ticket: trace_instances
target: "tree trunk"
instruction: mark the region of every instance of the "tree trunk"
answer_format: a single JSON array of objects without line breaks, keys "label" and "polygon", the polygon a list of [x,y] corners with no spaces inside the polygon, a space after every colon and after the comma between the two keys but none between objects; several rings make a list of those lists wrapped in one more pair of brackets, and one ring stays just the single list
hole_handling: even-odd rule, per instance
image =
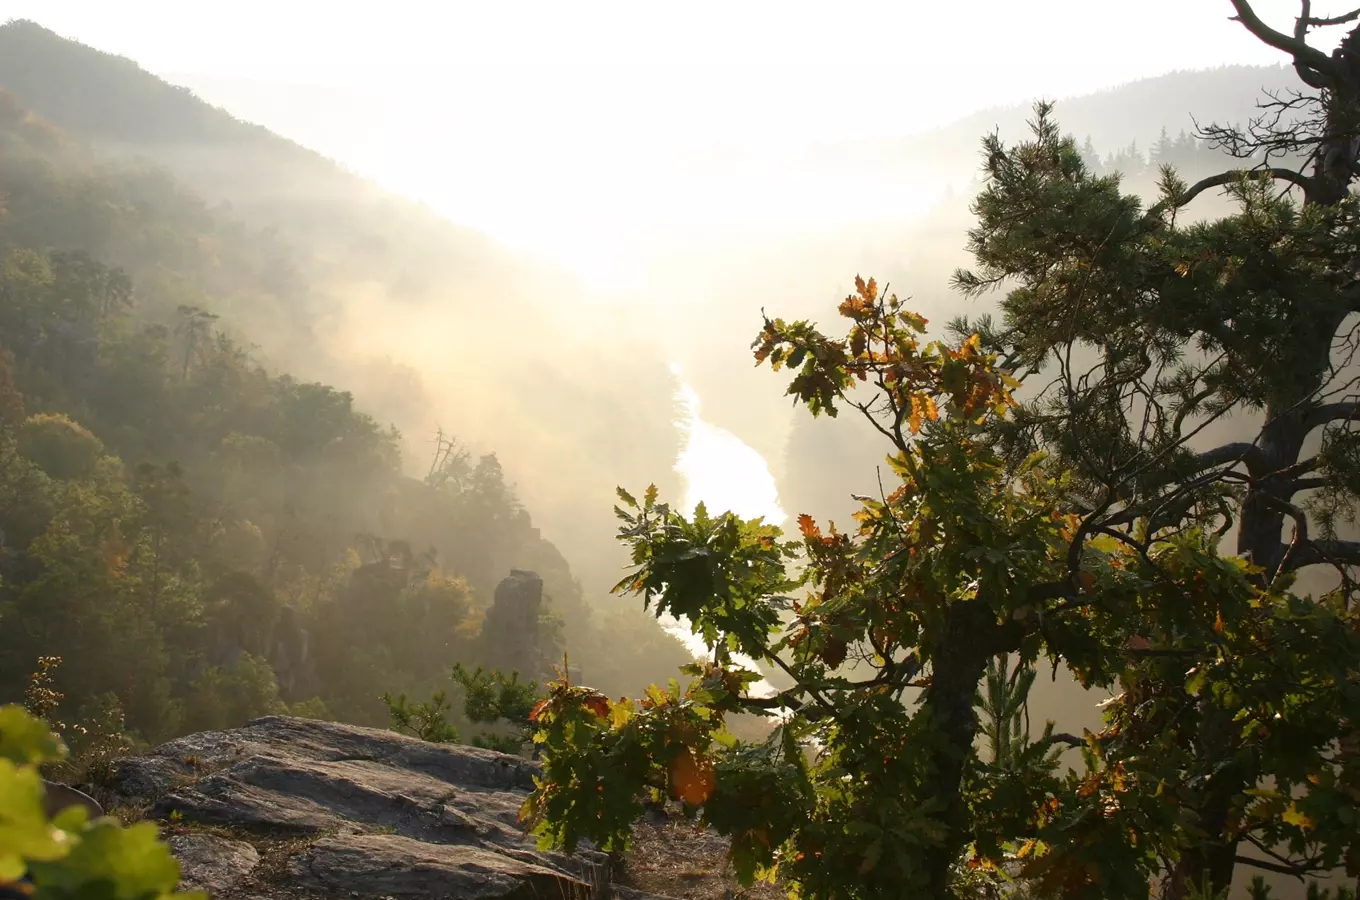
[{"label": "tree trunk", "polygon": [[1267,476],[1297,463],[1305,440],[1304,419],[1307,408],[1298,408],[1299,404],[1316,389],[1317,384],[1305,384],[1298,395],[1268,404],[1265,413],[1267,423],[1261,432],[1258,444],[1261,460],[1258,471],[1250,472],[1255,483],[1249,489],[1242,507],[1238,536],[1238,553],[1267,570],[1267,577],[1280,562],[1284,549],[1282,534],[1286,516],[1280,504],[1291,500],[1294,490],[1286,483],[1263,481]]},{"label": "tree trunk", "polygon": [[[1237,842],[1215,842],[1210,838],[1186,850],[1174,869],[1166,896],[1167,900],[1182,900],[1193,890],[1207,881],[1212,894],[1219,895],[1229,890],[1232,883],[1236,864]],[[1231,797],[1250,786],[1227,774],[1210,790],[1210,795],[1198,809],[1205,832],[1210,836],[1226,834]]]},{"label": "tree trunk", "polygon": [[923,696],[924,711],[936,725],[944,739],[933,760],[939,791],[944,808],[941,818],[948,835],[943,842],[926,853],[926,865],[929,878],[927,896],[933,900],[951,900],[950,875],[967,842],[968,818],[961,787],[964,769],[972,752],[979,725],[974,705],[977,687],[985,674],[987,662],[992,656],[1006,648],[998,647],[1000,633],[989,608],[975,600],[954,604],[949,611],[944,638],[933,656],[931,681]]}]

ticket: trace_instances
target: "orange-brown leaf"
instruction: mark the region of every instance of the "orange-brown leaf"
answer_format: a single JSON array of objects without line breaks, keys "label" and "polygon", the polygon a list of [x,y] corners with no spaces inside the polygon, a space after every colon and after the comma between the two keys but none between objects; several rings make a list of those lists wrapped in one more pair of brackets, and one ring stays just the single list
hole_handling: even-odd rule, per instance
[{"label": "orange-brown leaf", "polygon": [[866,331],[861,327],[856,325],[851,333],[850,346],[850,352],[853,357],[857,358],[863,355],[867,349],[868,341],[868,336]]},{"label": "orange-brown leaf", "polygon": [[922,422],[921,407],[919,398],[919,394],[913,394],[911,398],[910,411],[908,422],[909,429],[912,434],[918,433],[921,427]]},{"label": "orange-brown leaf", "polygon": [[670,769],[670,792],[674,798],[692,806],[701,806],[711,797],[716,785],[716,778],[712,761],[692,748],[684,747],[672,761]]}]

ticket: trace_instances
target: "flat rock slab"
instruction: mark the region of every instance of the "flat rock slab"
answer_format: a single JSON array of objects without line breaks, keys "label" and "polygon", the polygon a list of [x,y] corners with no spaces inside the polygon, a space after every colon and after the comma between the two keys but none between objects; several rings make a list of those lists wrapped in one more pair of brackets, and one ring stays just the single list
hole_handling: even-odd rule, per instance
[{"label": "flat rock slab", "polygon": [[182,884],[223,898],[382,897],[414,896],[476,900],[603,900],[610,895],[608,856],[588,849],[570,855],[541,852],[517,824],[518,809],[531,789],[537,765],[521,758],[465,746],[432,744],[388,731],[286,717],[266,717],[234,730],[194,734],[162,745],[146,756],[121,760],[113,770],[113,788],[126,800],[151,805],[153,818],[174,822],[170,845],[182,864]]}]

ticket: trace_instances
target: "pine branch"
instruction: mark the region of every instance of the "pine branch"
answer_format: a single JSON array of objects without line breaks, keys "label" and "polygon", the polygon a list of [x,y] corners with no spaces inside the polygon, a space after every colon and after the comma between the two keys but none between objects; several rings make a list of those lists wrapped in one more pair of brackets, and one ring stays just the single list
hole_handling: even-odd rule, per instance
[{"label": "pine branch", "polygon": [[1233,858],[1236,863],[1253,867],[1266,871],[1291,876],[1302,880],[1307,874],[1316,870],[1316,868],[1281,864],[1238,854]]},{"label": "pine branch", "polygon": [[1194,472],[1200,472],[1222,465],[1234,464],[1240,462],[1245,464],[1249,472],[1255,473],[1264,466],[1265,460],[1258,445],[1248,442],[1232,442],[1197,454],[1194,458]]}]

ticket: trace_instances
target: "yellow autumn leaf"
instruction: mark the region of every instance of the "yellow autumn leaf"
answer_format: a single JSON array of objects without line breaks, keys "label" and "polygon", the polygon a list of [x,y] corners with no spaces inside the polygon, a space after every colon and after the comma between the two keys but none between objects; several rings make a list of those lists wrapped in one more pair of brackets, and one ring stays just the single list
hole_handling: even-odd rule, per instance
[{"label": "yellow autumn leaf", "polygon": [[908,424],[912,434],[919,433],[923,420],[936,421],[938,417],[938,410],[933,400],[928,396],[922,393],[913,393],[911,397],[911,409]]},{"label": "yellow autumn leaf", "polygon": [[611,726],[616,729],[621,728],[633,717],[633,710],[632,701],[625,698],[616,703],[611,703],[610,709],[611,717]]},{"label": "yellow autumn leaf", "polygon": [[1310,831],[1315,828],[1315,824],[1311,818],[1294,803],[1283,813],[1282,817],[1285,822],[1296,826],[1305,831]]},{"label": "yellow autumn leaf", "polygon": [[933,398],[928,395],[921,395],[922,400],[924,417],[929,421],[937,421],[939,417],[939,413],[937,405]]}]

